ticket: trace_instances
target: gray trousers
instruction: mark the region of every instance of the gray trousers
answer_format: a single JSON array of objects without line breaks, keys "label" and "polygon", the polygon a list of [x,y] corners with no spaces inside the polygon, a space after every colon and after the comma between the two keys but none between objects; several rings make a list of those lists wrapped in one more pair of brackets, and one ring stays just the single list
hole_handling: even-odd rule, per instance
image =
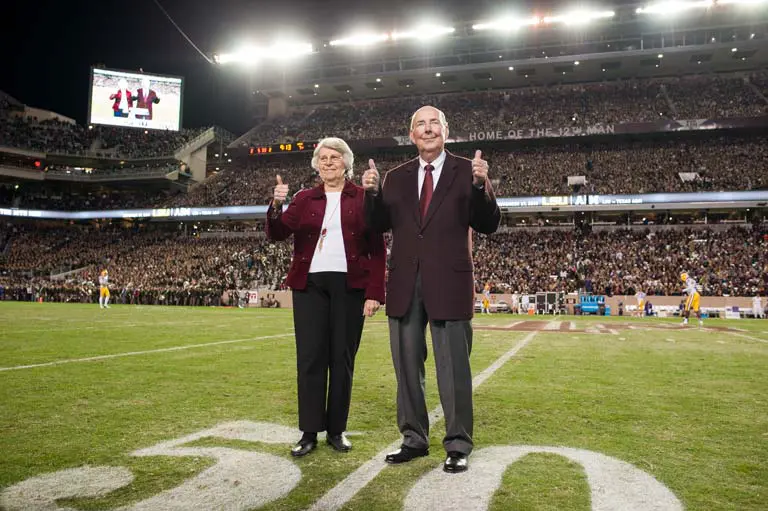
[{"label": "gray trousers", "polygon": [[472,378],[469,360],[472,344],[472,329],[470,320],[447,321],[429,320],[424,305],[421,290],[420,272],[417,276],[413,299],[405,317],[389,317],[391,351],[397,380],[397,415],[399,429],[403,436],[403,445],[414,448],[428,448],[429,422],[425,396],[425,362],[427,358],[426,325],[430,325],[440,399],[445,416],[446,432],[443,442],[446,452],[454,451],[469,454],[472,449],[473,419]]}]

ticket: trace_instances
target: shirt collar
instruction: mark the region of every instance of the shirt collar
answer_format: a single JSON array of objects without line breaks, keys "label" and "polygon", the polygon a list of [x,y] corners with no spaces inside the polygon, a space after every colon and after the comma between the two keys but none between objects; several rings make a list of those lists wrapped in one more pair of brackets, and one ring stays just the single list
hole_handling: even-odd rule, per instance
[{"label": "shirt collar", "polygon": [[[431,164],[435,169],[441,168],[446,158],[446,152],[443,150],[440,154]],[[423,169],[428,163],[420,157],[419,158],[420,169]]]}]

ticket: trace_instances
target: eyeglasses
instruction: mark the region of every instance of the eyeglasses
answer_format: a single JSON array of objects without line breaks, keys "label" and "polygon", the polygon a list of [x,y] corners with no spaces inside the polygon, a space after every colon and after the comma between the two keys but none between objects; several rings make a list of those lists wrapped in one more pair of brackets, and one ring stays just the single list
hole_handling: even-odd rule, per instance
[{"label": "eyeglasses", "polygon": [[319,163],[324,164],[328,163],[329,162],[333,164],[336,164],[342,161],[342,156],[337,155],[336,155],[329,156],[323,156],[318,159]]}]

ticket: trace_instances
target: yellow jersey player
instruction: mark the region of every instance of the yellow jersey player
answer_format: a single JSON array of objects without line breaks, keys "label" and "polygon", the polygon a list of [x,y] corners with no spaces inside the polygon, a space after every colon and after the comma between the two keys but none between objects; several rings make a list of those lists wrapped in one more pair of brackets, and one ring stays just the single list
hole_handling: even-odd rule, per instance
[{"label": "yellow jersey player", "polygon": [[491,287],[489,281],[484,285],[482,303],[482,308],[481,313],[486,312],[484,313],[490,314],[490,291]]},{"label": "yellow jersey player", "polygon": [[108,288],[109,280],[108,272],[105,268],[104,270],[102,270],[98,280],[99,280],[100,291],[99,300],[100,308],[109,308],[109,305],[108,305],[110,297],[109,286]]},{"label": "yellow jersey player", "polygon": [[680,276],[681,281],[685,284],[684,293],[688,295],[685,301],[683,314],[684,316],[683,325],[687,325],[691,309],[695,312],[699,322],[699,326],[703,326],[700,310],[700,294],[698,290],[696,281],[685,272],[682,272]]},{"label": "yellow jersey player", "polygon": [[637,308],[636,315],[642,317],[644,316],[644,311],[646,294],[642,291],[638,291],[635,295],[637,302]]}]

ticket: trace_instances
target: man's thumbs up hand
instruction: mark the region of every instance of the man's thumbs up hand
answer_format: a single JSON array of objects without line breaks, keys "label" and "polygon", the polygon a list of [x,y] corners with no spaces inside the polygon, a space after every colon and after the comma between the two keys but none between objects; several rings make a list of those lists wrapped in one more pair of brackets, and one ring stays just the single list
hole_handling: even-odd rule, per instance
[{"label": "man's thumbs up hand", "polygon": [[488,162],[482,159],[482,154],[481,150],[476,150],[474,158],[472,160],[473,184],[478,187],[482,187],[485,183],[488,176]]}]

